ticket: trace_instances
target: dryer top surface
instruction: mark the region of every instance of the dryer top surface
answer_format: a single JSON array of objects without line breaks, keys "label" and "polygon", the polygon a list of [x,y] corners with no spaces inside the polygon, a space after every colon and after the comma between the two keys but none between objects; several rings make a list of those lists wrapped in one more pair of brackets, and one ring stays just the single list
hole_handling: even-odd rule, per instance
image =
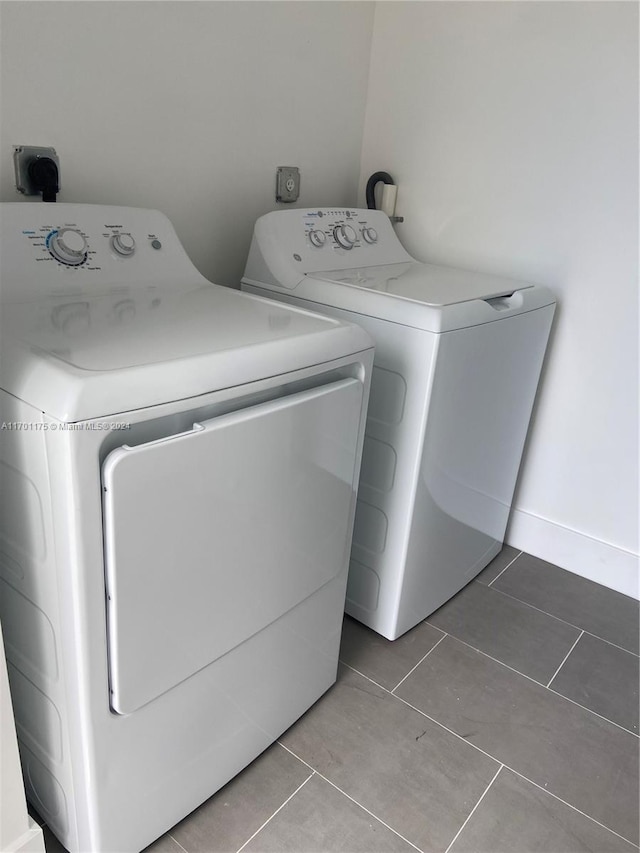
[{"label": "dryer top surface", "polygon": [[[0,272],[0,388],[61,420],[84,420],[173,401],[276,376],[349,355],[372,346],[366,333],[352,325],[210,283],[193,266],[167,217],[157,211],[92,205],[14,203],[0,205],[2,265]],[[131,253],[122,255],[118,245]]]},{"label": "dryer top surface", "polygon": [[70,297],[60,297],[4,306],[2,313],[2,339],[23,345],[14,357],[30,361],[39,358],[54,358],[68,366],[86,371],[112,371],[224,352],[229,354],[250,348],[267,347],[269,343],[285,339],[290,340],[292,362],[296,362],[296,343],[306,336],[330,331],[338,323],[325,317],[290,308],[229,289],[206,283],[190,290],[156,287],[152,285],[134,292],[123,289],[93,297],[85,293]]}]

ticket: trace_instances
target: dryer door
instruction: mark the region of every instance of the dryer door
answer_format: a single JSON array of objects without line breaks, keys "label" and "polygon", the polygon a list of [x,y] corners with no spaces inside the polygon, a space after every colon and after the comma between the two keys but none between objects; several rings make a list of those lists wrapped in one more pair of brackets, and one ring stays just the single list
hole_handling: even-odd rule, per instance
[{"label": "dryer door", "polygon": [[338,575],[347,569],[354,509],[363,385],[356,379],[345,379],[195,424],[193,431],[133,447],[122,447],[112,451],[103,464],[104,515],[111,706],[117,713],[130,713],[176,685],[267,626]]}]

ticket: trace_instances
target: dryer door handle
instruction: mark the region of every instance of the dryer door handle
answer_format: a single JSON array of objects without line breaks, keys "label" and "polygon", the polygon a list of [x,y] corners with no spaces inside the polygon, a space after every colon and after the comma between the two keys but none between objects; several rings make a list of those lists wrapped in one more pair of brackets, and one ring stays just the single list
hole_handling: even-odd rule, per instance
[{"label": "dryer door handle", "polygon": [[360,381],[354,378],[347,378],[281,397],[262,403],[247,406],[234,411],[199,422],[194,423],[194,430],[199,429],[210,430],[228,426],[254,418],[257,414],[266,415],[294,406],[310,402],[328,394],[357,385],[363,385]]},{"label": "dryer door handle", "polygon": [[338,391],[343,388],[356,385],[362,386],[360,379],[348,378],[320,385],[303,391],[299,391],[260,403],[253,402],[240,404],[238,408],[202,421],[195,421],[191,429],[175,433],[135,445],[123,444],[114,449],[107,457],[105,461],[105,467],[108,471],[109,460],[121,451],[127,453],[143,448],[156,446],[190,438],[196,433],[207,430],[211,430],[241,422],[260,415],[267,415],[293,405],[309,402],[333,391]]}]

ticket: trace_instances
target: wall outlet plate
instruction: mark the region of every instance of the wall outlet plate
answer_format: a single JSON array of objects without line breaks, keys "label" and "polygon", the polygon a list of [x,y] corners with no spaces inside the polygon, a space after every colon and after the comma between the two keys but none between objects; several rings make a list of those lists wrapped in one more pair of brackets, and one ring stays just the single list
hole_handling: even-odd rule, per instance
[{"label": "wall outlet plate", "polygon": [[277,168],[276,185],[276,201],[283,203],[291,203],[296,201],[299,197],[300,183],[300,173],[298,167],[284,167],[282,166]]},{"label": "wall outlet plate", "polygon": [[14,163],[16,186],[17,191],[26,195],[35,195],[39,194],[39,190],[35,189],[30,178],[28,171],[29,164],[35,159],[44,158],[48,158],[54,161],[58,169],[58,186],[60,183],[60,168],[59,159],[54,148],[50,147],[26,146],[14,146],[14,151],[13,155]]}]

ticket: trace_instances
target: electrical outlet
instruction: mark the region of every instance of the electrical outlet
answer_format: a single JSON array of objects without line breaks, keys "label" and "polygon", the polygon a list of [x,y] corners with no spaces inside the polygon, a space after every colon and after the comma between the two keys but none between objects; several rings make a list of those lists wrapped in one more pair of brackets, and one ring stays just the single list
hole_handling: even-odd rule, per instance
[{"label": "electrical outlet", "polygon": [[14,146],[14,164],[16,184],[16,189],[20,192],[26,195],[36,195],[40,191],[34,187],[33,181],[29,171],[29,167],[33,162],[41,159],[48,160],[52,160],[55,164],[59,172],[60,168],[59,159],[54,148],[50,147],[26,146]]},{"label": "electrical outlet", "polygon": [[283,203],[291,203],[296,201],[299,197],[300,183],[300,173],[298,167],[278,167],[277,171],[276,190],[276,201]]}]

